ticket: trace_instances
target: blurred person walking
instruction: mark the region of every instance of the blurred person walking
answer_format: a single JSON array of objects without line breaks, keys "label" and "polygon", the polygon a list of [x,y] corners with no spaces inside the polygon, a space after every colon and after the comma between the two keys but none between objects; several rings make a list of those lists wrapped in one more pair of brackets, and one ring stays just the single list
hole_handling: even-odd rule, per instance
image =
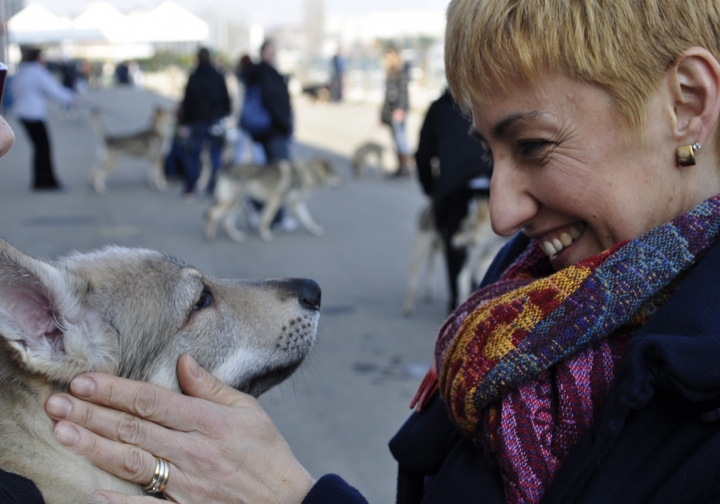
[{"label": "blurred person walking", "polygon": [[345,74],[347,66],[347,61],[342,47],[341,45],[331,60],[331,65],[332,75],[330,89],[331,98],[333,102],[341,102],[343,99],[343,91]]},{"label": "blurred person walking", "polygon": [[132,76],[130,70],[130,63],[126,60],[117,64],[114,75],[115,79],[116,85],[121,86],[129,86],[133,85],[133,81]]},{"label": "blurred person walking", "polygon": [[468,205],[472,197],[476,195],[489,196],[489,185],[492,172],[492,163],[488,158],[486,151],[480,142],[472,138],[468,133],[472,124],[471,119],[464,115],[447,88],[442,96],[430,105],[421,129],[417,151],[415,155],[418,177],[423,191],[432,201],[432,207],[435,224],[444,244],[446,265],[450,292],[449,312],[457,308],[458,298],[458,276],[466,260],[466,249],[453,247],[451,241],[454,234],[459,230],[461,222],[468,212]]},{"label": "blurred person walking", "polygon": [[385,53],[386,74],[385,97],[381,113],[381,122],[390,127],[398,159],[398,167],[393,176],[400,177],[410,175],[410,163],[411,151],[406,132],[406,119],[409,106],[409,95],[408,91],[409,75],[408,65],[404,63],[397,48],[390,46]]},{"label": "blurred person walking", "polygon": [[[293,112],[286,77],[279,73],[275,67],[277,50],[274,41],[266,40],[262,45],[260,51],[261,60],[257,64],[248,66],[241,76],[246,86],[246,98],[244,107],[248,106],[247,93],[258,93],[260,108],[266,112],[268,117],[268,123],[265,128],[250,132],[254,140],[262,145],[268,164],[284,160],[290,160],[290,146],[293,124]],[[288,231],[297,228],[297,223],[292,217],[285,217],[282,207],[273,220],[273,230],[278,231],[284,230]],[[263,207],[259,202],[254,202],[253,205],[257,211]]]},{"label": "blurred person walking", "polygon": [[221,166],[224,143],[224,133],[219,121],[231,113],[230,99],[224,76],[212,65],[210,51],[202,46],[197,53],[197,66],[189,78],[179,112],[179,120],[185,131],[187,155],[187,170],[185,176],[184,197],[191,198],[195,193],[195,187],[201,171],[201,152],[204,147],[208,147],[212,172],[207,189],[207,194],[212,194],[217,172]]},{"label": "blurred person walking", "polygon": [[[239,60],[236,69],[236,76],[239,86],[240,91],[239,101],[241,105],[238,121],[238,127],[239,133],[234,152],[233,162],[237,164],[244,162],[248,156],[246,151],[250,151],[250,156],[251,162],[258,164],[266,164],[266,157],[264,151],[261,145],[255,142],[250,132],[246,123],[248,115],[252,113],[252,107],[251,100],[255,99],[252,94],[252,90],[248,94],[248,87],[245,76],[254,65],[251,57],[247,54],[243,54]],[[265,109],[263,112],[269,125],[269,114]]]},{"label": "blurred person walking", "polygon": [[32,189],[37,190],[59,190],[61,186],[55,177],[51,153],[51,145],[45,122],[47,115],[47,99],[51,98],[64,107],[75,106],[75,96],[73,92],[58,82],[46,68],[39,48],[25,47],[21,50],[22,61],[12,81],[13,111],[24,127],[33,145],[33,174]]}]

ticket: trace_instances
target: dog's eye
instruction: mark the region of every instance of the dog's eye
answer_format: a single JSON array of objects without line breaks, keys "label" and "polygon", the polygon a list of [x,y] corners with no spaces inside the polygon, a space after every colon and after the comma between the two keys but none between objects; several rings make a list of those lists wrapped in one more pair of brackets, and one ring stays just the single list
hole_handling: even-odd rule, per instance
[{"label": "dog's eye", "polygon": [[197,302],[193,308],[193,311],[197,311],[208,307],[213,303],[213,297],[212,293],[208,287],[204,287],[202,292]]}]

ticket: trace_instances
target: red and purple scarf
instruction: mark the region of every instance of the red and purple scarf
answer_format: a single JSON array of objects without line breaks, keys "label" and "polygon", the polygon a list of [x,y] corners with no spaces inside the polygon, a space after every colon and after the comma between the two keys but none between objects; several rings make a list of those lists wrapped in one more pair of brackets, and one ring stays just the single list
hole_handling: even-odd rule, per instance
[{"label": "red and purple scarf", "polygon": [[596,412],[603,406],[627,342],[667,298],[714,242],[720,231],[720,199],[719,195],[705,201],[686,214],[633,240],[620,243],[603,253],[556,272],[535,241],[502,276],[498,282],[478,291],[451,315],[441,329],[436,345],[436,369],[431,371],[419,391],[420,404],[438,386],[452,418],[465,432],[492,452],[499,466],[508,503],[538,503],[568,452],[590,425]]}]

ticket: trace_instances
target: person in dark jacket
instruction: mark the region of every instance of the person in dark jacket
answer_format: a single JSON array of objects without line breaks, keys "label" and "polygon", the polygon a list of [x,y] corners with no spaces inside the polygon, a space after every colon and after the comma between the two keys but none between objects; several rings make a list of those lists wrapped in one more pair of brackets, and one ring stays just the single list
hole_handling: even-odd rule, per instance
[{"label": "person in dark jacket", "polygon": [[[473,110],[474,134],[486,144],[494,159],[490,204],[494,231],[513,238],[496,259],[481,287],[449,317],[438,334],[434,363],[413,402],[417,409],[390,444],[400,464],[398,502],[402,504],[477,503],[677,503],[720,502],[720,330],[718,282],[720,275],[720,11],[713,2],[674,0],[616,0],[610,3],[557,0],[537,8],[536,0],[452,0],[448,9],[445,58],[450,88],[463,106]],[[181,501],[201,502],[210,487],[220,502],[361,503],[365,500],[341,478],[327,474],[316,481],[300,465],[273,424],[254,399],[222,385],[183,356],[178,365],[178,380],[188,396],[94,372],[74,379],[76,396],[62,395],[71,404],[59,410],[46,408],[59,429],[77,428],[72,448],[114,473],[144,485],[153,478],[157,451],[171,459],[167,491]],[[151,413],[132,421],[139,440],[131,446],[116,441],[124,413],[101,407],[138,412],[149,396],[153,398]],[[113,494],[110,503],[130,502]],[[140,467],[128,477],[127,467]]]},{"label": "person in dark jacket", "polygon": [[[256,65],[247,65],[240,76],[247,90],[253,87],[259,87],[262,99],[262,104],[270,116],[271,120],[269,125],[264,131],[252,134],[253,140],[261,144],[265,153],[266,161],[270,163],[291,159],[290,144],[293,127],[293,112],[288,87],[287,78],[278,72],[275,66],[277,49],[274,41],[267,39],[260,48],[261,59]],[[295,220],[286,215],[282,207],[277,213],[273,221],[273,230],[291,230],[298,226]],[[254,201],[253,206],[257,214],[262,208],[262,203]]]},{"label": "person in dark jacket", "polygon": [[262,103],[271,116],[271,123],[267,130],[253,137],[263,145],[268,162],[291,159],[289,145],[292,132],[293,115],[286,77],[279,73],[275,67],[276,53],[275,43],[271,40],[266,40],[261,47],[261,59],[257,64],[246,66],[242,76],[243,81],[247,87],[257,86],[261,89]]},{"label": "person in dark jacket", "polygon": [[195,194],[195,187],[201,171],[201,152],[204,147],[208,148],[212,172],[207,190],[210,195],[214,187],[215,178],[222,162],[222,151],[224,144],[224,136],[220,120],[231,113],[230,99],[224,76],[213,67],[209,50],[203,47],[198,50],[197,57],[198,63],[196,68],[190,76],[185,90],[179,113],[179,121],[182,126],[181,135],[185,138],[187,154],[187,166],[184,189],[184,195],[189,198]]},{"label": "person in dark jacket", "polygon": [[467,214],[469,202],[474,195],[487,195],[490,191],[473,189],[469,183],[476,179],[482,179],[487,188],[492,174],[492,166],[481,143],[469,136],[471,121],[467,115],[463,114],[447,88],[442,96],[430,105],[422,126],[415,156],[418,176],[423,192],[431,199],[436,228],[443,240],[450,295],[449,304],[450,312],[457,307],[458,293],[457,279],[465,261],[466,255],[465,249],[452,247],[451,239],[458,230],[463,219]]}]

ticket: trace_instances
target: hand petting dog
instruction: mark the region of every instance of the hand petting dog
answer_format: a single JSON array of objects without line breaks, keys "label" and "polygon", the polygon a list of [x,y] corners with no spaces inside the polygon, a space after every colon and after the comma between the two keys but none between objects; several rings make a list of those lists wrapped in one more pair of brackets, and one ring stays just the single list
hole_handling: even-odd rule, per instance
[{"label": "hand petting dog", "polygon": [[[286,442],[255,398],[229,387],[204,370],[187,353],[178,361],[177,376],[184,395],[148,384],[99,373],[90,373],[76,377],[71,384],[72,394],[52,395],[45,405],[48,415],[57,422],[54,434],[62,444],[88,458],[99,467],[119,477],[138,484],[145,484],[152,479],[156,464],[154,454],[169,461],[169,478],[163,493],[167,500],[184,503],[207,502],[301,503],[315,482],[295,458]],[[113,492],[97,491],[93,497],[110,504],[136,504],[154,502],[150,497],[129,496]]]}]

